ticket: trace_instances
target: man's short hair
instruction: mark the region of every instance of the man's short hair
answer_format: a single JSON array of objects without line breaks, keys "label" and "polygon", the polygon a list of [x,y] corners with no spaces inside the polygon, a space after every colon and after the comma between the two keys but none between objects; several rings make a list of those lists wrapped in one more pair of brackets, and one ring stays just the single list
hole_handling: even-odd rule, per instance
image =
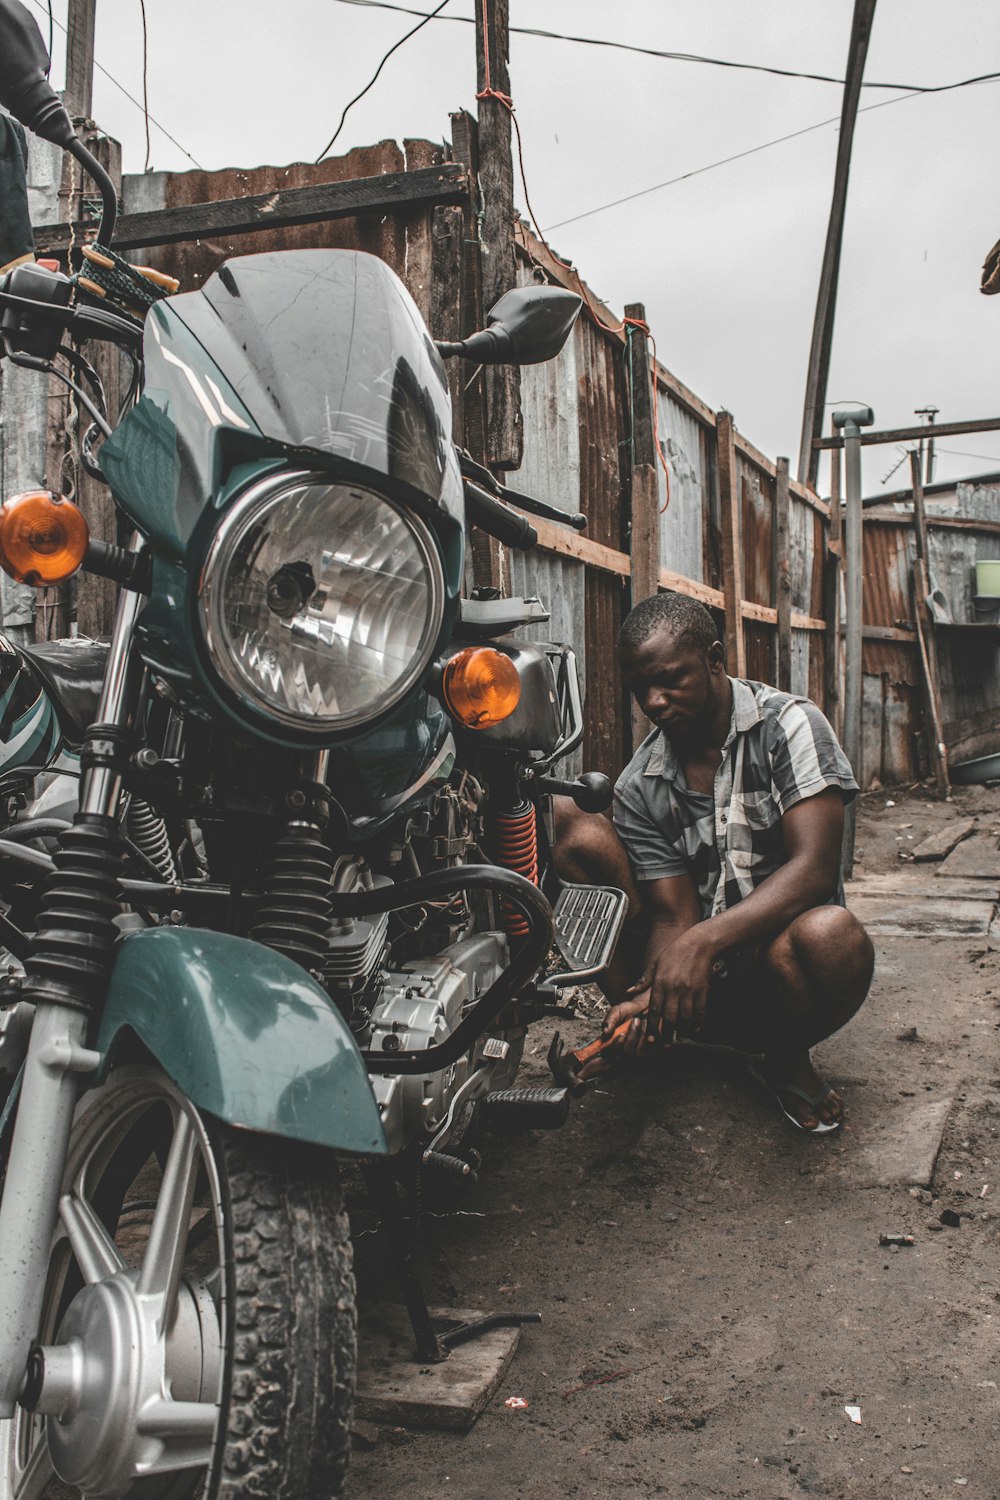
[{"label": "man's short hair", "polygon": [[669,633],[677,644],[699,651],[705,651],[720,638],[713,617],[706,607],[691,597],[672,591],[666,591],[647,598],[635,607],[625,619],[619,635],[619,647],[634,650],[639,648],[651,637],[662,632]]}]

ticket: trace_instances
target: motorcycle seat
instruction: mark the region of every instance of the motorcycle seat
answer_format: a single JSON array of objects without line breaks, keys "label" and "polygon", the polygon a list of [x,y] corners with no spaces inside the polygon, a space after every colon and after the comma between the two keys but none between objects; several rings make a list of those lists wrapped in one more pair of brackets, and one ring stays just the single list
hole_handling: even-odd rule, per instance
[{"label": "motorcycle seat", "polygon": [[23,646],[22,650],[42,679],[52,699],[64,737],[71,744],[80,745],[87,729],[96,719],[109,648],[107,643],[81,639],[69,639]]}]

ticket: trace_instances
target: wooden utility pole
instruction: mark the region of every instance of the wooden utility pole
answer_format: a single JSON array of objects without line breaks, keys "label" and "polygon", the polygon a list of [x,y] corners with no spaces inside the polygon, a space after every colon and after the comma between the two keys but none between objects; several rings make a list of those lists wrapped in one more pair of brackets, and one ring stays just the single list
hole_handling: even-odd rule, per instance
[{"label": "wooden utility pole", "polygon": [[[630,324],[628,328],[630,385],[631,443],[629,474],[629,503],[630,601],[632,607],[657,593],[660,567],[659,546],[659,493],[657,480],[654,411],[656,396],[655,371],[651,370],[648,339],[643,329]],[[633,701],[631,712],[633,747],[637,747],[649,732],[650,725],[639,708]],[[646,324],[645,307],[641,304],[630,304],[625,306],[625,317]]]},{"label": "wooden utility pole", "polygon": [[855,0],[844,93],[832,200],[820,277],[808,365],[798,468],[798,481],[815,486],[818,473],[819,454],[813,445],[822,432],[832,341],[853,135],[876,0]]},{"label": "wooden utility pole", "polygon": [[96,0],[69,0],[67,20],[67,49],[66,82],[63,99],[70,117],[88,118],[92,117]]},{"label": "wooden utility pole", "polygon": [[[514,243],[513,164],[512,159],[509,60],[509,0],[476,0],[476,20],[479,180],[482,199],[481,231],[483,305],[487,313],[500,297],[517,283]],[[523,455],[523,432],[520,399],[520,373],[516,366],[501,366],[487,370],[487,425],[486,442],[488,462],[497,470],[519,469]]]}]

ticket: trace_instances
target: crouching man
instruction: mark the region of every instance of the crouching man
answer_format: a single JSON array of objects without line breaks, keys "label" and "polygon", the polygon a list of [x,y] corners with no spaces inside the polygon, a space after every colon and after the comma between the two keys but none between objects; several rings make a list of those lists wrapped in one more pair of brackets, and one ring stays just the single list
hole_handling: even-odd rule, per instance
[{"label": "crouching man", "polygon": [[822,1133],[839,1128],[844,1104],[810,1064],[810,1049],[850,1020],[867,995],[873,969],[873,945],[861,924],[844,908],[841,857],[845,805],[859,790],[829,722],[811,701],[726,675],[724,653],[709,610],[686,596],[666,592],[643,602],[627,617],[617,645],[624,681],[654,727],[615,785],[614,827],[604,818],[579,813],[567,798],[557,805],[556,867],[564,879],[617,884],[630,893],[630,918],[606,986],[611,1003],[605,1036],[632,1018],[621,1045],[630,1055],[676,1035],[764,1055],[763,1077],[785,1115],[801,1130]]}]

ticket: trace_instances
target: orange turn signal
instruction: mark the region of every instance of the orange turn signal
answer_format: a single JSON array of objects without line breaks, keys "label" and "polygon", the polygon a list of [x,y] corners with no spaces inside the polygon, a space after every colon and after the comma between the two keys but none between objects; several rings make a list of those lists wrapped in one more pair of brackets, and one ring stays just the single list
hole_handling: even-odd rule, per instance
[{"label": "orange turn signal", "polygon": [[32,585],[43,585],[59,583],[70,577],[82,564],[89,541],[87,521],[74,503],[49,491],[39,490],[20,493],[0,506],[0,565],[15,580]]},{"label": "orange turn signal", "polygon": [[509,717],[518,706],[521,690],[519,674],[511,658],[492,648],[467,646],[448,661],[443,671],[442,692],[449,711],[464,726],[471,729],[484,729],[501,722]]}]

